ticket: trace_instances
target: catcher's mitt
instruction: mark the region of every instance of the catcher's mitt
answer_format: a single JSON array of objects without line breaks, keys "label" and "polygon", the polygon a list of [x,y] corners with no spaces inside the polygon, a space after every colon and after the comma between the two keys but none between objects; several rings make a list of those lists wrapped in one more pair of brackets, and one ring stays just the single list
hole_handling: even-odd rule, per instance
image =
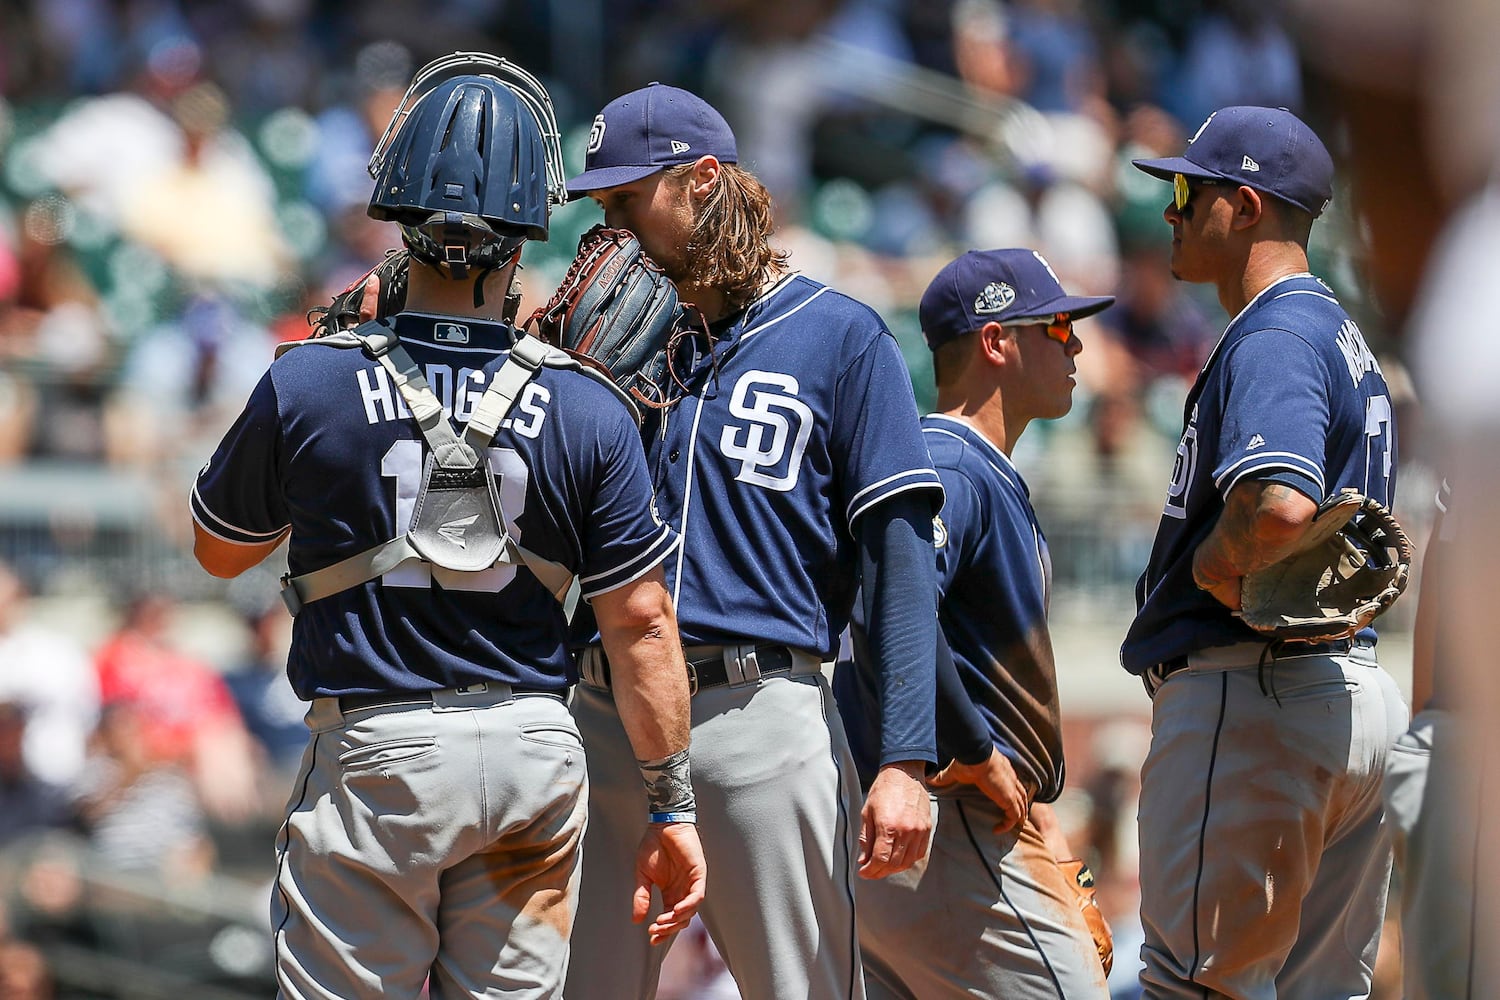
[{"label": "catcher's mitt", "polygon": [[1321,641],[1351,637],[1395,603],[1407,584],[1414,548],[1391,512],[1376,500],[1361,496],[1357,490],[1347,489],[1329,497],[1321,505],[1301,549],[1284,560],[1243,578],[1241,618],[1251,627],[1268,636],[1282,640]]},{"label": "catcher's mitt", "polygon": [[641,247],[638,239],[630,231],[597,225],[581,236],[577,254],[552,298],[530,316],[525,325],[544,340],[598,363],[633,398],[657,410],[670,406],[687,391],[677,372],[682,348],[696,333],[688,318],[695,309],[680,302],[675,285]]},{"label": "catcher's mitt", "polygon": [[396,314],[404,308],[408,281],[410,252],[404,249],[388,250],[384,259],[337,294],[329,305],[316,307],[307,312],[307,321],[314,331],[310,338],[318,338],[355,327],[361,322],[360,312],[368,279],[374,274],[379,280],[379,299],[374,316],[381,319]]}]

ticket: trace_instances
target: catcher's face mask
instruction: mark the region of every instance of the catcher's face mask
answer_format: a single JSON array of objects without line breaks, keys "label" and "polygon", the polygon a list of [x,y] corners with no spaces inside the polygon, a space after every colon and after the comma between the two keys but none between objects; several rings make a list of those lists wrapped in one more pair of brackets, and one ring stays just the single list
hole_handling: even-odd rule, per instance
[{"label": "catcher's face mask", "polygon": [[538,79],[516,64],[504,59],[482,52],[455,52],[428,63],[417,73],[394,113],[367,166],[370,177],[377,178],[401,125],[419,101],[441,83],[456,76],[483,75],[492,77],[516,95],[535,121],[542,136],[545,148],[548,200],[554,207],[568,201],[559,131],[550,97]]}]

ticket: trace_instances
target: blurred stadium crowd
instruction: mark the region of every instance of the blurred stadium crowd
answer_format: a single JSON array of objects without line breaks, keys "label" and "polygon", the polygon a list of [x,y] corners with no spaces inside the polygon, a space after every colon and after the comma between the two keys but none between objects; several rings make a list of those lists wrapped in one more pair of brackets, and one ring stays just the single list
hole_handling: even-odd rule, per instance
[{"label": "blurred stadium crowd", "polygon": [[[1071,417],[1031,433],[1018,453],[1052,544],[1060,600],[1119,611],[1146,557],[1180,428],[1182,397],[1226,319],[1209,293],[1169,278],[1164,186],[1128,167],[1131,157],[1173,155],[1212,108],[1239,103],[1286,106],[1324,125],[1275,1],[1237,0],[391,0],[360,5],[321,0],[21,0],[0,6],[0,561],[0,765],[0,891],[7,907],[0,942],[0,997],[143,996],[263,995],[269,967],[263,925],[272,836],[304,736],[300,708],[280,674],[288,619],[274,599],[274,569],[225,586],[184,560],[190,479],[269,362],[273,343],[306,335],[305,313],[367,269],[398,237],[365,216],[368,153],[414,70],[436,54],[471,48],[514,58],[549,84],[575,168],[594,113],[612,96],[654,79],[692,88],[723,109],[740,139],[740,156],[772,189],[794,266],[875,306],[903,343],[920,403],[931,403],[930,360],[916,327],[916,299],[938,266],[968,247],[1029,246],[1043,251],[1070,290],[1119,296],[1118,306],[1081,325],[1080,392]],[[1075,837],[1090,847],[1129,956],[1131,833],[1139,729],[1099,718],[1074,725]],[[1335,286],[1379,353],[1391,334],[1362,290],[1360,237],[1345,197],[1314,231],[1314,270]],[[588,202],[557,211],[550,243],[529,245],[524,257],[527,308],[545,300],[598,211]],[[1406,448],[1401,513],[1421,524],[1428,490],[1417,448]],[[713,978],[712,956],[693,939],[678,948],[684,980]],[[1121,996],[1132,996],[1133,964],[1121,961]]]}]

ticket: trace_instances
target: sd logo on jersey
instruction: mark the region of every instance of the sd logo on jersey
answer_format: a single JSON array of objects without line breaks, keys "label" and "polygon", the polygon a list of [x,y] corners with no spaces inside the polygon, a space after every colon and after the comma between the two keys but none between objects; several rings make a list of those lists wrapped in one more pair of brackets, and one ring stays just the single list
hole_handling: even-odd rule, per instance
[{"label": "sd logo on jersey", "polygon": [[742,425],[726,423],[720,436],[720,449],[725,457],[740,463],[735,480],[783,492],[794,490],[798,479],[803,456],[813,428],[812,410],[796,396],[800,387],[795,377],[781,373],[752,370],[742,375],[735,385],[729,405],[730,414],[749,423]]},{"label": "sd logo on jersey", "polygon": [[1163,513],[1169,517],[1184,519],[1187,515],[1186,510],[1189,492],[1198,461],[1197,408],[1195,404],[1190,422],[1179,442],[1172,476]]}]

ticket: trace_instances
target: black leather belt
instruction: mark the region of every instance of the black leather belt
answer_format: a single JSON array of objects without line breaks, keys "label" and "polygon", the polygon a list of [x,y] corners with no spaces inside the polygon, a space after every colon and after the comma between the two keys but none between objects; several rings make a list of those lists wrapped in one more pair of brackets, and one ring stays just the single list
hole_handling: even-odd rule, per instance
[{"label": "black leather belt", "polygon": [[[345,714],[374,708],[408,704],[431,705],[433,701],[432,691],[398,691],[351,694],[338,697],[340,711]],[[564,692],[560,690],[509,685],[511,696],[544,695],[563,696]]]},{"label": "black leather belt", "polygon": [[[731,683],[729,668],[723,651],[708,657],[688,660],[686,664],[691,693],[707,689],[725,686]],[[795,660],[789,648],[779,645],[756,645],[754,650],[759,677],[791,674]],[[609,663],[601,648],[598,654],[604,688],[609,688],[611,681]]]},{"label": "black leather belt", "polygon": [[[1303,656],[1325,654],[1337,655],[1349,652],[1353,647],[1353,642],[1350,638],[1318,642],[1298,642],[1294,641],[1272,642],[1267,647],[1272,656]],[[1158,667],[1157,676],[1163,681],[1175,673],[1186,668],[1189,664],[1189,654],[1184,654],[1162,662]]]}]

